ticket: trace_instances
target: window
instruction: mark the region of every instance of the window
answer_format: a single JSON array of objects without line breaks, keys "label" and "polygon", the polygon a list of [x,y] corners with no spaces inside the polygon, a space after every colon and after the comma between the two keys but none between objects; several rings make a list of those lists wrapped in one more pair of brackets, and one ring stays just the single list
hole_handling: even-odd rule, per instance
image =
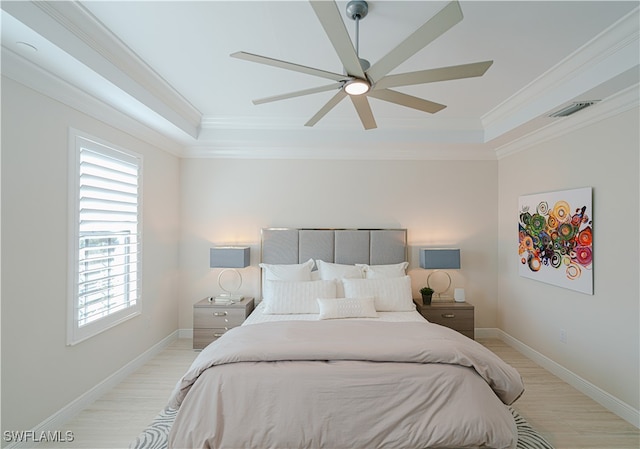
[{"label": "window", "polygon": [[70,291],[68,343],[75,344],[140,313],[141,307],[140,293],[141,255],[141,180],[142,158],[136,154],[101,143],[72,129],[70,133],[71,167],[70,198],[71,222]]}]

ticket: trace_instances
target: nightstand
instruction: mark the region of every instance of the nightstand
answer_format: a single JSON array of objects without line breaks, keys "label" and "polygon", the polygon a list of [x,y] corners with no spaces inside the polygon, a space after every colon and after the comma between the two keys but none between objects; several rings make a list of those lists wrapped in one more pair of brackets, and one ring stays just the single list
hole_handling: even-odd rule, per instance
[{"label": "nightstand", "polygon": [[461,333],[474,340],[474,306],[467,302],[455,302],[451,301],[441,302],[433,302],[429,305],[424,305],[421,298],[415,298],[414,301],[416,305],[418,312],[430,322],[448,327]]},{"label": "nightstand", "polygon": [[231,304],[223,304],[210,302],[208,298],[205,298],[193,305],[193,349],[202,349],[221,336],[228,330],[241,325],[249,314],[253,311],[254,305],[254,298],[245,298],[241,301]]}]

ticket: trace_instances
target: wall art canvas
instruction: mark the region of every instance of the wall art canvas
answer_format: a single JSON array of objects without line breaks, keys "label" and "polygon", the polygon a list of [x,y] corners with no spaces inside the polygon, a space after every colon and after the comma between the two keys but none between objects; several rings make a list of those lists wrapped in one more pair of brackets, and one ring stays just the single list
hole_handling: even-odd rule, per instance
[{"label": "wall art canvas", "polygon": [[518,252],[519,274],[524,277],[589,294],[593,294],[593,234],[592,187],[520,196],[518,221],[519,241]]}]

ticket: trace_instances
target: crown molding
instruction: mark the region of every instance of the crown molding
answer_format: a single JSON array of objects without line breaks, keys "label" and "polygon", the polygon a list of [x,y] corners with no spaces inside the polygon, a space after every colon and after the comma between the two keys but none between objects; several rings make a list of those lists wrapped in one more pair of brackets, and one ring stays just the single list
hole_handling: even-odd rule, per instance
[{"label": "crown molding", "polygon": [[[517,153],[631,110],[640,107],[640,86],[636,84],[620,92],[613,95],[594,106],[569,117],[554,119],[542,116],[539,121],[546,124],[521,137],[510,140],[505,144],[500,145],[493,143],[460,143],[420,144],[416,138],[391,137],[379,143],[375,139],[365,144],[350,142],[343,135],[332,142],[320,143],[308,138],[304,139],[300,137],[298,146],[291,144],[289,139],[274,139],[281,144],[270,144],[258,136],[253,139],[236,139],[220,140],[210,146],[203,145],[187,147],[184,153],[184,158],[289,159],[348,159],[381,160],[498,160]],[[397,145],[393,151],[388,150],[393,144]],[[281,142],[288,142],[285,146]]]},{"label": "crown molding", "polygon": [[364,135],[347,130],[327,132],[323,129],[307,129],[302,130],[270,131],[256,130],[219,131],[214,138],[201,140],[198,144],[186,147],[184,157],[189,158],[313,159],[362,160],[496,160],[494,150],[477,138],[472,142],[448,141],[444,139],[438,142],[428,142],[423,132],[399,130],[373,130]]},{"label": "crown molding", "polygon": [[157,147],[162,150],[179,157],[184,155],[184,143],[170,138],[156,131],[154,126],[148,126],[140,122],[138,117],[129,116],[117,108],[111,106],[102,99],[89,94],[36,64],[20,56],[3,46],[1,50],[2,70],[2,75],[28,87],[39,93],[99,120]]},{"label": "crown molding", "polygon": [[546,126],[495,149],[496,155],[499,160],[511,155],[527,150],[535,146],[564,135],[633,109],[640,107],[640,87],[635,85],[611,97],[594,107],[588,108],[575,115],[563,118],[557,119]]},{"label": "crown molding", "polygon": [[2,9],[70,55],[176,126],[195,139],[199,133],[202,114],[189,102],[174,89],[136,54],[108,29],[79,2],[63,2],[30,1],[26,2],[2,2]]},{"label": "crown molding", "polygon": [[531,119],[574,99],[593,88],[612,79],[628,70],[638,66],[639,15],[640,7],[635,9],[595,37],[587,43],[482,117],[482,121],[488,142],[522,125]]},{"label": "crown molding", "polygon": [[[297,130],[302,129],[305,119],[301,118],[278,117],[232,116],[202,116],[201,129],[204,134],[208,130]],[[447,119],[431,116],[411,118],[385,117],[377,116],[376,120],[382,124],[379,129],[405,130],[412,131],[419,130],[436,132],[440,131],[469,133],[467,132],[482,132],[483,128],[480,119]],[[320,125],[315,127],[315,129],[323,128],[329,130],[363,130],[359,121],[351,120],[346,121],[340,118],[325,117]]]},{"label": "crown molding", "polygon": [[402,148],[390,150],[388,146],[384,148],[342,147],[329,146],[318,148],[277,148],[273,146],[258,147],[254,145],[250,147],[244,147],[234,144],[229,146],[203,147],[190,147],[185,150],[184,158],[217,159],[276,159],[331,160],[464,160],[497,160],[492,150],[472,148],[454,148],[447,146],[442,146],[438,148],[420,148],[403,146]]}]

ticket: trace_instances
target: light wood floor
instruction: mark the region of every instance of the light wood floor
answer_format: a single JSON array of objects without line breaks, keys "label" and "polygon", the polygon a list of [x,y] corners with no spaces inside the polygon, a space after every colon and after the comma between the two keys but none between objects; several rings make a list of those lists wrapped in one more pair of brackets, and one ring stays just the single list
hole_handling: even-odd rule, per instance
[{"label": "light wood floor", "polygon": [[535,363],[502,341],[495,339],[477,339],[483,344],[520,372],[525,384],[525,393],[512,405],[525,419],[557,449],[640,449],[640,430],[619,417]]},{"label": "light wood floor", "polygon": [[[504,360],[519,370],[524,380],[526,390],[523,396],[514,404],[514,408],[557,449],[640,449],[640,431],[531,361],[514,349],[497,339],[479,339],[481,343],[496,353]],[[172,343],[169,347],[84,411],[66,425],[63,431],[69,430],[74,433],[75,441],[56,444],[40,443],[37,449],[54,448],[126,448],[163,408],[175,384],[197,355],[191,348],[191,339],[181,339]]]}]

